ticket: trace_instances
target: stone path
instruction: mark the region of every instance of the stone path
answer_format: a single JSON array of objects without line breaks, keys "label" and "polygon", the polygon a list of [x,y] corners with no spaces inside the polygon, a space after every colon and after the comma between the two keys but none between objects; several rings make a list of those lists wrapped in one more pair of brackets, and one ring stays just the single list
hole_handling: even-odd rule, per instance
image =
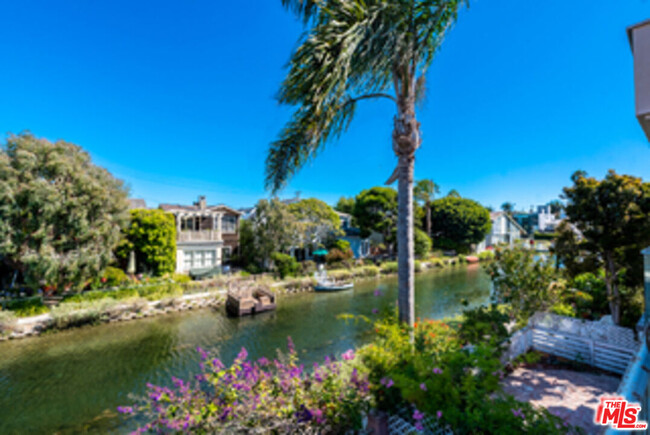
[{"label": "stone path", "polygon": [[604,432],[604,428],[593,423],[595,412],[601,395],[615,393],[620,383],[620,378],[614,376],[584,372],[579,372],[563,369],[532,368],[519,367],[501,382],[505,392],[514,396],[517,400],[546,408],[553,414],[565,419],[569,424],[583,428],[589,434],[599,434]]}]

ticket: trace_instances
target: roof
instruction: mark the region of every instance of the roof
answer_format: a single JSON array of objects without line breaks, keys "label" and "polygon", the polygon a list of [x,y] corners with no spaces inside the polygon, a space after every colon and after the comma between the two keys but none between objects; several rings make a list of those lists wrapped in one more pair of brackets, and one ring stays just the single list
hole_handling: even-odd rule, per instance
[{"label": "roof", "polygon": [[526,230],[509,214],[502,211],[498,211],[496,212],[490,212],[490,217],[493,221],[502,215],[506,217],[511,223],[519,229],[519,231],[525,234]]},{"label": "roof", "polygon": [[129,206],[129,210],[136,209],[145,209],[147,208],[145,199],[132,198],[128,198]]},{"label": "roof", "polygon": [[210,205],[205,207],[205,209],[201,209],[199,205],[190,205],[168,204],[160,204],[159,208],[165,211],[173,212],[188,211],[213,211],[218,212],[225,211],[232,214],[241,215],[242,212],[221,204],[219,205]]},{"label": "roof", "polygon": [[630,46],[633,52],[634,52],[633,40],[632,35],[633,31],[641,27],[643,27],[647,25],[650,25],[650,19],[649,19],[630,26],[627,29],[627,33]]}]

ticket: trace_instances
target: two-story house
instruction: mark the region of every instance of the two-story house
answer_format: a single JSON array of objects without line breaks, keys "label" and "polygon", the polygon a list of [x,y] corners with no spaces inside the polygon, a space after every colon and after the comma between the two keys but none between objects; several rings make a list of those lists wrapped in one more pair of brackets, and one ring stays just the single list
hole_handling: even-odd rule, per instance
[{"label": "two-story house", "polygon": [[522,227],[510,214],[503,212],[491,212],[490,216],[492,223],[492,227],[490,232],[482,242],[477,246],[476,251],[481,252],[489,247],[503,244],[512,245],[522,238],[522,236],[527,233]]},{"label": "two-story house", "polygon": [[192,205],[160,204],[162,210],[172,213],[175,217],[177,229],[177,240],[176,273],[187,273],[194,270],[208,269],[220,266],[228,262],[231,256],[238,248],[239,240],[239,220],[241,213],[238,211],[223,205],[207,205],[205,196],[200,196],[197,202]]}]

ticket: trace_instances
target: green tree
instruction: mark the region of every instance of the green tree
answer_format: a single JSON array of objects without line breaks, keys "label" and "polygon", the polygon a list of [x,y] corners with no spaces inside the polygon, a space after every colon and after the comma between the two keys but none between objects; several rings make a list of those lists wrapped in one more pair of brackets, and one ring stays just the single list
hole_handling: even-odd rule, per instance
[{"label": "green tree", "polygon": [[266,183],[273,191],[282,188],[290,177],[315,155],[330,140],[342,133],[350,124],[359,101],[382,97],[396,105],[392,138],[392,148],[398,159],[397,167],[387,184],[398,180],[399,200],[398,250],[399,276],[399,319],[409,324],[414,322],[413,178],[415,154],[421,144],[420,125],[416,118],[416,103],[424,94],[426,73],[448,30],[455,20],[464,0],[350,0],[282,0],[283,5],[297,14],[308,27],[290,61],[290,70],[279,92],[280,103],[298,107],[292,118],[280,133],[280,137],[271,146],[267,160]]},{"label": "green tree", "polygon": [[354,216],[361,231],[361,237],[367,237],[374,231],[383,235],[385,244],[392,245],[394,237],[397,220],[398,208],[397,193],[394,189],[387,187],[372,187],[374,188],[364,190],[357,195],[355,203]]},{"label": "green tree", "polygon": [[157,209],[135,209],[130,211],[131,218],[130,224],[124,231],[124,238],[120,243],[117,250],[117,254],[123,262],[127,262],[131,251],[135,252],[137,271],[149,273],[159,276],[176,271],[176,227],[174,214]]},{"label": "green tree", "polygon": [[288,206],[276,198],[269,200],[261,200],[257,203],[255,212],[251,220],[253,231],[253,245],[256,255],[256,263],[263,268],[267,268],[270,266],[271,256],[273,252],[285,252],[298,243],[296,235],[297,231],[295,217],[289,210]]},{"label": "green tree", "polygon": [[461,252],[469,252],[471,244],[476,244],[483,240],[491,228],[491,220],[488,210],[475,201],[468,199],[451,197],[450,196],[433,201],[431,207],[432,213],[432,233],[437,247],[455,249]]},{"label": "green tree", "polygon": [[584,237],[584,248],[600,256],[604,262],[606,287],[613,321],[619,325],[621,317],[621,293],[619,289],[619,278],[624,269],[630,250],[639,251],[650,243],[650,183],[643,182],[641,178],[625,175],[619,175],[611,169],[601,182],[582,171],[575,172],[572,177],[573,186],[564,188],[563,198],[567,200],[565,208],[569,220]]},{"label": "green tree", "polygon": [[93,277],[100,273],[113,259],[112,253],[120,239],[121,231],[128,221],[127,189],[106,170],[93,164],[89,155],[78,146],[61,140],[54,142],[37,138],[30,133],[11,134],[0,150],[0,259],[11,269],[20,273],[28,286],[37,288],[46,283],[59,289],[80,289]]},{"label": "green tree", "polygon": [[422,230],[416,227],[414,230],[415,249],[415,255],[419,258],[424,258],[431,252],[432,246],[432,242],[430,237]]},{"label": "green tree", "polygon": [[461,196],[459,192],[455,189],[453,189],[448,192],[447,197],[456,198],[461,198]]},{"label": "green tree", "polygon": [[311,246],[315,247],[326,242],[328,238],[335,237],[341,235],[340,224],[340,219],[334,209],[324,202],[314,198],[304,199],[289,205],[288,210],[294,217],[298,240],[298,246],[303,247]]},{"label": "green tree", "polygon": [[550,210],[551,213],[557,216],[559,216],[559,215],[562,210],[564,206],[562,202],[561,201],[556,199],[549,202]]},{"label": "green tree", "polygon": [[354,211],[355,201],[354,197],[345,198],[347,197],[341,197],[338,201],[334,208],[337,211],[348,214],[352,215]]},{"label": "green tree", "polygon": [[537,311],[547,311],[563,302],[566,291],[566,284],[556,273],[553,260],[538,259],[534,250],[519,247],[508,249],[495,249],[495,259],[487,265],[486,269],[492,279],[494,285],[493,302],[498,303],[507,303],[509,314],[523,324]]},{"label": "green tree", "polygon": [[418,201],[420,201],[425,209],[426,217],[425,232],[430,238],[431,234],[431,203],[435,198],[436,194],[440,193],[440,188],[432,179],[424,179],[417,182],[414,188],[414,198]]}]

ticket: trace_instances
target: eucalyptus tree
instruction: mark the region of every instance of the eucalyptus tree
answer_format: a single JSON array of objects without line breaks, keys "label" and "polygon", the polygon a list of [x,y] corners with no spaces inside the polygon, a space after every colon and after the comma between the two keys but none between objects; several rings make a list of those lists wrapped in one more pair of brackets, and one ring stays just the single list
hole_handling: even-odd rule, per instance
[{"label": "eucalyptus tree", "polygon": [[397,166],[387,185],[398,179],[399,203],[398,237],[399,283],[399,320],[412,324],[414,320],[414,302],[413,177],[415,154],[421,144],[420,125],[416,117],[416,103],[423,94],[426,72],[446,34],[466,0],[281,0],[283,5],[302,19],[306,29],[290,61],[288,74],[281,86],[278,99],[282,103],[296,107],[295,113],[271,145],[266,164],[266,184],[273,192],[281,189],[292,175],[321,150],[327,142],[336,138],[347,129],[361,100],[386,99],[395,105],[396,113],[393,123],[392,148],[398,159]]},{"label": "eucalyptus tree", "polygon": [[432,179],[424,179],[417,182],[414,188],[414,198],[422,202],[426,210],[426,221],[425,230],[427,235],[431,238],[431,203],[435,198],[436,194],[440,193],[440,188]]}]

